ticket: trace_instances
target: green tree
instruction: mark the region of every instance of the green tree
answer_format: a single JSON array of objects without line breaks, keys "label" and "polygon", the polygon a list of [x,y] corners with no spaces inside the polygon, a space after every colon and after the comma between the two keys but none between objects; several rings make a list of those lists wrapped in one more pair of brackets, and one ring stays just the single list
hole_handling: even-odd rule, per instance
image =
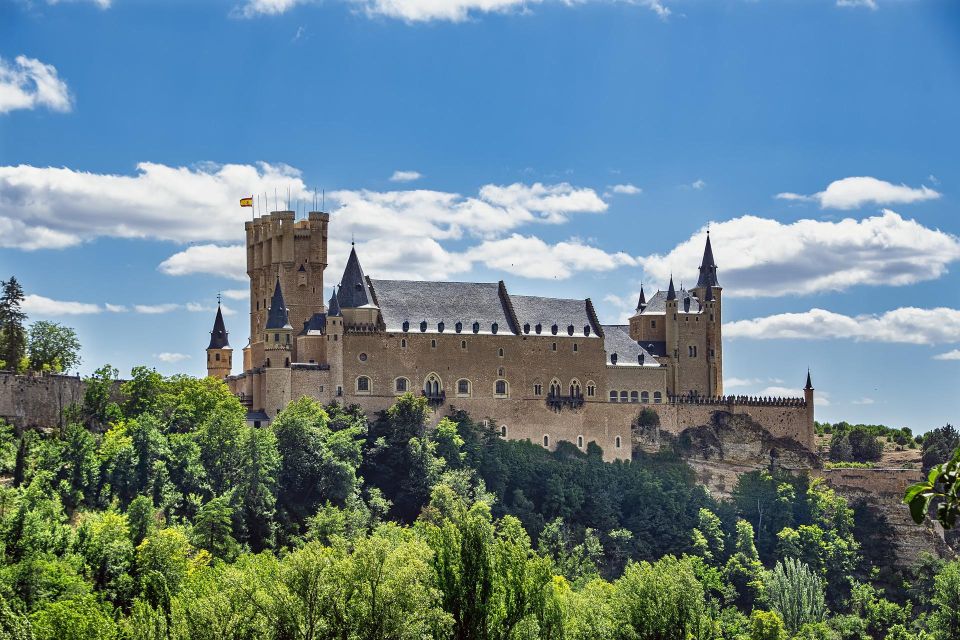
[{"label": "green tree", "polygon": [[45,321],[37,321],[30,325],[27,348],[30,370],[35,371],[50,371],[56,373],[72,370],[80,364],[80,342],[74,329],[55,322]]},{"label": "green tree", "polygon": [[766,583],[767,597],[772,609],[779,614],[788,630],[795,633],[805,624],[823,621],[826,614],[826,608],[823,580],[805,564],[791,558],[787,558],[777,563],[774,569],[769,575]]},{"label": "green tree", "polygon": [[709,509],[701,508],[698,513],[698,524],[692,534],[692,541],[695,552],[710,563],[721,562],[724,550],[724,536],[720,519]]},{"label": "green tree", "polygon": [[271,430],[248,427],[244,437],[241,475],[233,495],[237,507],[235,517],[240,523],[240,539],[255,551],[260,551],[271,545],[273,540],[277,485],[277,478],[280,462],[276,436]]},{"label": "green tree", "polygon": [[784,623],[778,613],[760,610],[754,610],[750,619],[750,640],[787,640],[788,636]]},{"label": "green tree", "polygon": [[231,517],[233,512],[228,496],[220,496],[211,499],[201,507],[194,519],[191,534],[191,541],[196,548],[204,549],[215,557],[230,561],[237,554],[238,546],[232,535],[232,522]]},{"label": "green tree", "polygon": [[889,629],[896,625],[904,625],[909,621],[911,612],[909,604],[905,606],[899,605],[885,598],[883,589],[879,589],[867,583],[855,582],[851,590],[850,607],[850,612],[860,617],[866,622],[868,634],[876,638],[883,637]]},{"label": "green tree", "polygon": [[735,591],[735,604],[743,610],[750,610],[756,601],[762,598],[764,593],[764,573],[754,541],[753,527],[746,520],[737,520],[736,527],[735,550],[727,562],[724,572],[727,582],[731,584]]},{"label": "green tree", "polygon": [[934,467],[951,458],[953,454],[960,446],[960,432],[951,425],[947,425],[931,430],[922,436],[922,467],[924,475]]},{"label": "green tree", "polygon": [[84,378],[85,390],[81,411],[81,415],[86,426],[99,430],[111,423],[121,419],[121,410],[114,400],[119,371],[108,364],[97,369],[92,376]]},{"label": "green tree", "polygon": [[945,640],[960,638],[960,561],[955,561],[946,565],[936,578],[932,602],[933,610],[930,620],[931,629],[937,638]]},{"label": "green tree", "polygon": [[907,490],[903,501],[909,505],[912,517],[918,525],[924,521],[932,506],[936,506],[936,518],[947,530],[955,527],[957,517],[960,512],[960,448],[958,448],[949,460],[931,468],[925,481],[911,485]]},{"label": "green tree", "polygon": [[107,640],[111,640],[117,636],[118,629],[113,619],[109,608],[99,603],[93,595],[88,594],[74,598],[49,603],[31,616],[35,640],[89,640],[93,638]]},{"label": "green tree", "polygon": [[95,589],[110,601],[117,605],[127,605],[133,595],[134,585],[131,577],[134,555],[134,546],[131,540],[126,515],[107,512],[84,514],[77,530],[76,548],[85,558]]},{"label": "green tree", "polygon": [[18,371],[26,355],[26,332],[24,326],[27,317],[21,308],[25,296],[21,286],[13,275],[9,280],[0,282],[0,338],[0,361],[6,369]]},{"label": "green tree", "polygon": [[152,534],[156,526],[155,511],[152,501],[148,496],[140,495],[135,498],[129,505],[126,513],[129,533],[131,542],[134,547],[138,547],[144,539]]},{"label": "green tree", "polygon": [[593,530],[588,528],[584,530],[582,541],[578,542],[569,528],[565,526],[561,518],[557,518],[546,525],[540,535],[538,546],[539,553],[551,559],[556,573],[562,575],[575,584],[585,582],[599,575],[599,567],[603,554],[603,549],[599,539]]},{"label": "green tree", "polygon": [[654,563],[643,562],[629,564],[622,577],[614,583],[613,606],[621,637],[648,640],[684,639],[701,636],[708,621],[703,588],[696,578],[689,560],[667,556]]},{"label": "green tree", "polygon": [[176,595],[192,567],[201,566],[206,563],[204,555],[196,553],[187,536],[180,528],[168,528],[159,530],[143,540],[136,550],[137,567],[144,587],[151,581],[157,580],[150,574],[155,574],[162,580],[163,588],[171,594]]}]

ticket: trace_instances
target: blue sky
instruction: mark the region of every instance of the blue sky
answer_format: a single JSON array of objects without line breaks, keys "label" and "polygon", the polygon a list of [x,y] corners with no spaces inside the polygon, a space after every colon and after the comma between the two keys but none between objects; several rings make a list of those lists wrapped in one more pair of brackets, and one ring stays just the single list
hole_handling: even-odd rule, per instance
[{"label": "blue sky", "polygon": [[648,293],[666,286],[669,273],[692,283],[709,223],[725,294],[725,375],[729,393],[795,394],[810,366],[819,396],[818,419],[881,422],[922,431],[958,420],[960,368],[960,247],[957,199],[960,192],[960,4],[946,0],[542,0],[267,0],[208,2],[125,0],[13,0],[0,5],[0,276],[16,275],[26,287],[31,319],[53,319],[77,328],[84,346],[82,372],[109,361],[124,372],[137,363],[200,375],[217,292],[225,291],[232,345],[239,350],[246,341],[243,269],[241,195],[290,192],[299,211],[308,209],[316,188],[332,213],[330,283],[338,280],[351,235],[370,276],[506,281],[511,292],[592,298],[605,322],[621,321],[631,312],[642,280]]}]

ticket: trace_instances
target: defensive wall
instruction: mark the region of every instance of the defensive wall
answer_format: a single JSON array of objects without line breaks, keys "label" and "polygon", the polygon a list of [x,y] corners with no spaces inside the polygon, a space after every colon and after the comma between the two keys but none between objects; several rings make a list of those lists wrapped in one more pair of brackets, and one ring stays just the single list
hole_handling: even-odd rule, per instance
[{"label": "defensive wall", "polygon": [[15,427],[18,432],[32,428],[48,428],[61,426],[63,410],[72,404],[82,402],[85,386],[82,380],[77,376],[49,374],[39,375],[18,375],[8,371],[0,371],[0,418]]}]

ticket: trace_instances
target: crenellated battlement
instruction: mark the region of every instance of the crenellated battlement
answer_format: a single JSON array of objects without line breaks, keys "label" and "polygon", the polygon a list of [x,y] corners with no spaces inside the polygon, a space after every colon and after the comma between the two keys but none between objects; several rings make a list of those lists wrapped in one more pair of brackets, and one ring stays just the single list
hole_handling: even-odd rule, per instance
[{"label": "crenellated battlement", "polygon": [[687,405],[705,405],[724,406],[732,408],[748,406],[763,407],[806,407],[807,403],[804,398],[792,397],[760,397],[739,395],[721,396],[680,395],[667,397],[670,404]]}]

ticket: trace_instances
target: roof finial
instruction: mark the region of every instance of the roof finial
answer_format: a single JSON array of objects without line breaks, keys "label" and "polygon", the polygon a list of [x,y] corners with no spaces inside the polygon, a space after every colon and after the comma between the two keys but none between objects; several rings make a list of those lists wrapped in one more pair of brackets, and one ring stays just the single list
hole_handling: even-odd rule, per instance
[{"label": "roof finial", "polygon": [[222,297],[221,294],[221,292],[218,292],[217,297],[218,307],[220,306]]}]

